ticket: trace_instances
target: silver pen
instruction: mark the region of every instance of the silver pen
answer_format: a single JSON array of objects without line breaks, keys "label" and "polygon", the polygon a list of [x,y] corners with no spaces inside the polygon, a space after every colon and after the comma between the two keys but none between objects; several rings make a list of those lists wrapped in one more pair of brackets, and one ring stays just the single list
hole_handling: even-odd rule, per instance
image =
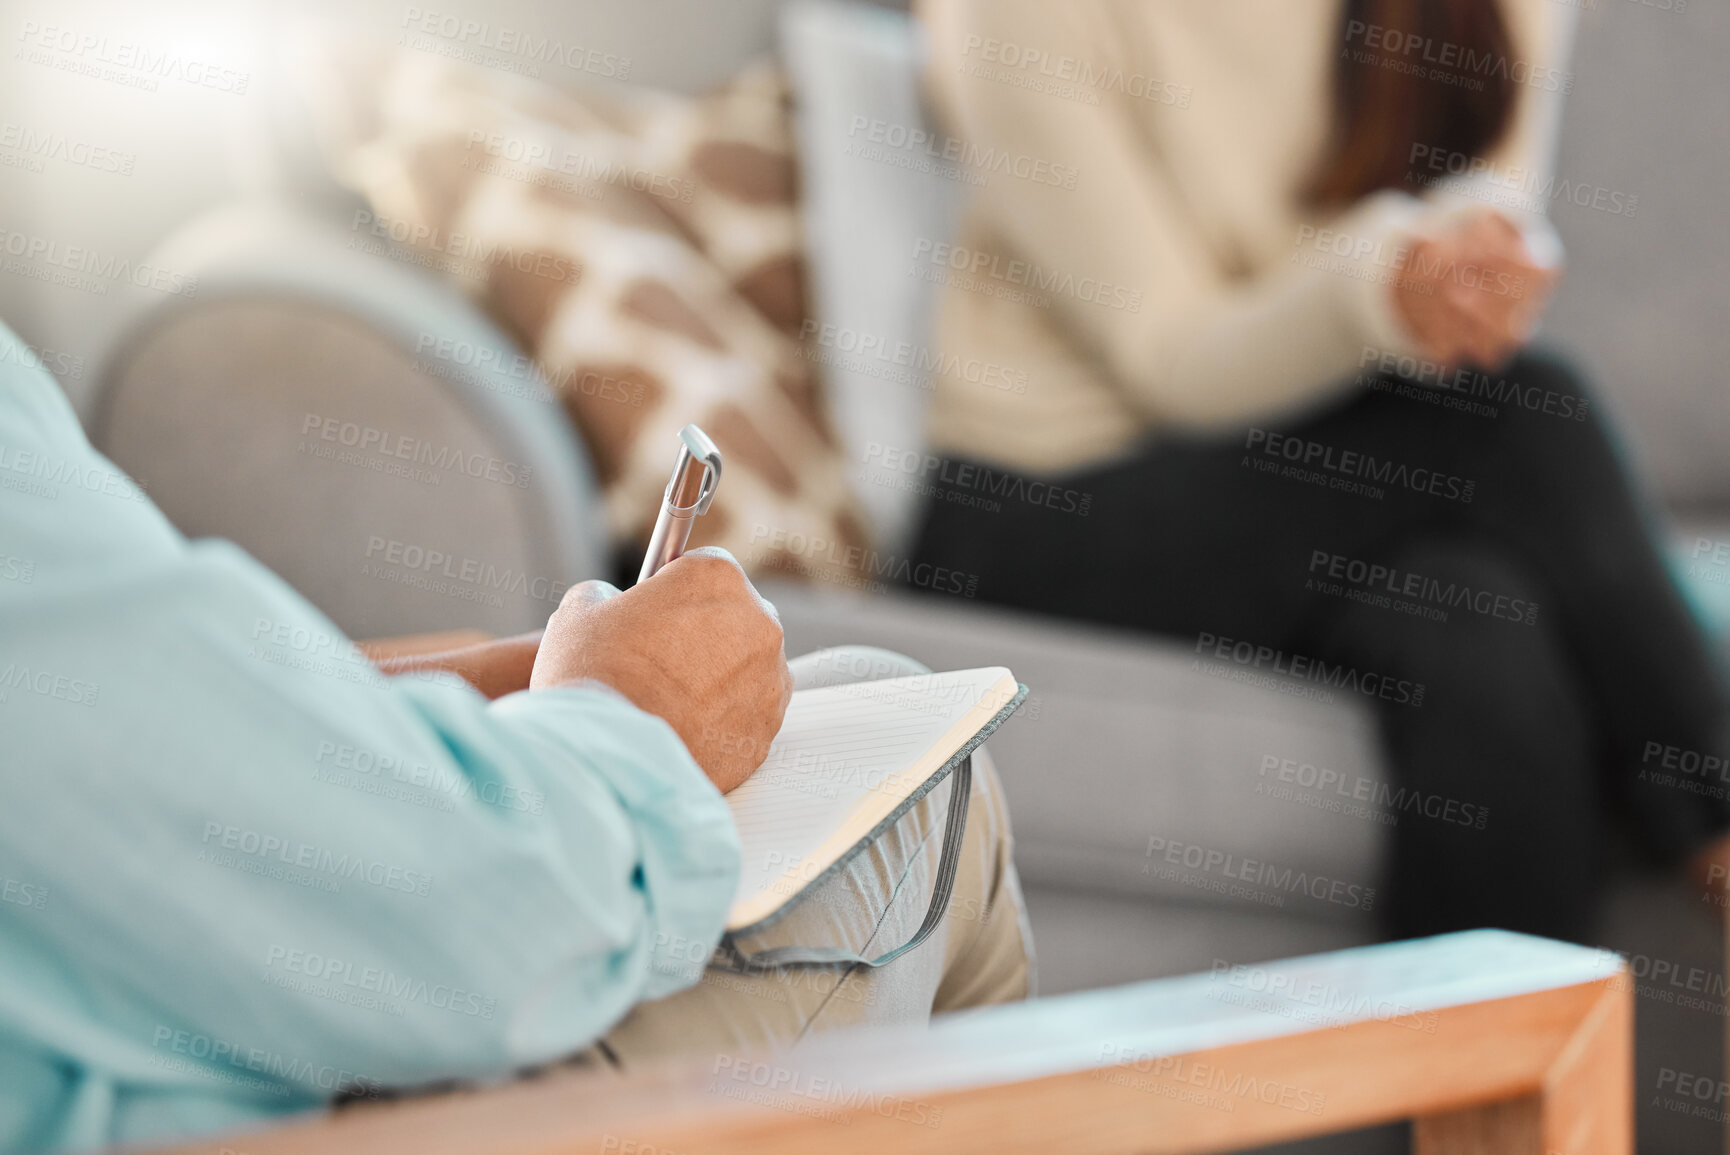
[{"label": "silver pen", "polygon": [[681,445],[638,578],[640,584],[684,552],[695,518],[707,511],[720,479],[723,463],[721,454],[710,438],[695,424],[688,424],[680,432]]}]

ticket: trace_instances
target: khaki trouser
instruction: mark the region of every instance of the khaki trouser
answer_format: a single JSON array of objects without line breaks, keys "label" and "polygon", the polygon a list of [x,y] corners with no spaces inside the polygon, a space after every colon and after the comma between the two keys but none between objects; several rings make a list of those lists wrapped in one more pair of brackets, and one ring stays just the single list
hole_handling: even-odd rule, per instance
[{"label": "khaki trouser", "polygon": [[[1033,986],[1032,947],[1011,852],[1010,825],[998,778],[984,749],[973,755],[973,781],[962,854],[951,902],[944,920],[920,946],[878,969],[860,965],[794,966],[740,975],[711,964],[695,986],[657,1002],[640,1004],[605,1037],[597,1049],[621,1066],[669,1055],[726,1055],[794,1043],[812,1032],[863,1024],[924,1023],[931,1014],[1029,997]],[[842,946],[869,959],[899,946],[912,936],[927,914],[951,790],[948,780],[930,793],[840,874],[806,895],[782,922],[738,945],[749,954],[781,945]],[[908,658],[865,647],[848,647],[804,656],[791,662],[798,688],[927,672]]]}]

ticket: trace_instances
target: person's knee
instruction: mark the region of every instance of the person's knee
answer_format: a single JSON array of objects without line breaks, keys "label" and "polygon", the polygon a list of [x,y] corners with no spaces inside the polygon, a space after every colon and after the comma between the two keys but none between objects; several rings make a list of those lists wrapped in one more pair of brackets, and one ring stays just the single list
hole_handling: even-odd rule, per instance
[{"label": "person's knee", "polygon": [[1510,551],[1495,544],[1463,539],[1419,542],[1396,554],[1404,582],[1421,595],[1378,611],[1379,652],[1374,656],[1398,676],[1422,687],[1419,706],[1392,706],[1391,731],[1417,741],[1446,743],[1462,752],[1444,771],[1454,781],[1472,781],[1475,789],[1502,789],[1495,782],[1511,766],[1520,766],[1529,784],[1556,791],[1570,788],[1588,758],[1590,723],[1555,606],[1550,603],[1547,586]]},{"label": "person's knee", "polygon": [[1537,606],[1545,594],[1544,584],[1534,570],[1504,545],[1470,536],[1424,536],[1397,549],[1391,557],[1398,574],[1395,587],[1417,601],[1430,601],[1444,611],[1447,624],[1537,623]]},{"label": "person's knee", "polygon": [[1520,717],[1566,710],[1564,684],[1570,682],[1566,649],[1548,585],[1514,553],[1497,543],[1452,536],[1417,539],[1385,555],[1388,575],[1374,593],[1333,617],[1318,645],[1340,655],[1381,686],[1399,685],[1402,691],[1392,709],[1421,711],[1424,717],[1463,710],[1473,729],[1515,727]]}]

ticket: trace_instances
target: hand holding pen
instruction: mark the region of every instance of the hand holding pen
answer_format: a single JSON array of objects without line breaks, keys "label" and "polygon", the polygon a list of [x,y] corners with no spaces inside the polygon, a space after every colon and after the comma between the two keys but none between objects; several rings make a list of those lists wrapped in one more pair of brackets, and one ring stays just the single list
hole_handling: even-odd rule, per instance
[{"label": "hand holding pen", "polygon": [[[738,785],[761,763],[781,723],[791,691],[780,626],[773,608],[756,593],[738,563],[721,549],[685,550],[693,521],[710,504],[721,469],[721,455],[698,427],[688,425],[680,436],[682,444],[637,585],[622,593],[603,582],[574,585],[550,620],[530,677],[531,689],[549,688],[583,679],[602,681],[644,710],[669,722],[708,777],[725,793]],[[686,559],[657,582],[646,580],[683,555]]]}]

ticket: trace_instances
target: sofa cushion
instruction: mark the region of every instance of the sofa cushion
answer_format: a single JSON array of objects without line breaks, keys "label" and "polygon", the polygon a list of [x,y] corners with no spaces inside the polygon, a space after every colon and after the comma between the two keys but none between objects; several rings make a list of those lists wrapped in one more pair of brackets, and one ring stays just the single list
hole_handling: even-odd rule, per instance
[{"label": "sofa cushion", "polygon": [[1035,947],[1037,994],[1047,996],[1165,977],[1211,971],[1365,945],[1379,938],[1371,922],[1313,919],[1275,911],[1268,912],[1056,886],[1024,881],[1024,896]]},{"label": "sofa cushion", "polygon": [[1387,833],[1401,821],[1427,821],[1407,811],[1382,777],[1367,711],[1356,701],[1319,702],[1222,678],[1232,671],[1200,661],[1179,643],[943,599],[895,593],[872,596],[805,587],[772,586],[765,589],[780,611],[790,654],[838,644],[870,644],[907,654],[938,670],[1003,664],[1031,688],[1030,698],[989,743],[1012,808],[1019,864],[1028,883],[1158,897],[1237,910],[1352,922],[1374,912]]}]

